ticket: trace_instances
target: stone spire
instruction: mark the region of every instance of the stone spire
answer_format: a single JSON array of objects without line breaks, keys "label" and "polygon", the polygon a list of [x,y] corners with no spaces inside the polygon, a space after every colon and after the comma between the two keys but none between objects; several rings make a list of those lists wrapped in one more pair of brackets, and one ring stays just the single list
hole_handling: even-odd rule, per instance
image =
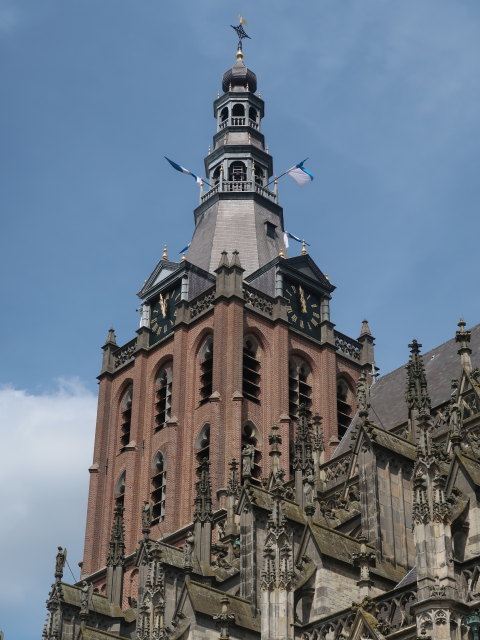
[{"label": "stone spire", "polygon": [[301,404],[299,412],[299,418],[297,430],[297,434],[294,446],[294,453],[293,466],[295,473],[295,491],[296,501],[303,508],[309,507],[310,512],[314,502],[315,478],[313,452],[312,442],[311,425],[308,423],[305,405]]},{"label": "stone spire", "polygon": [[472,369],[471,356],[472,350],[470,347],[471,332],[465,329],[466,325],[465,321],[461,319],[458,324],[459,329],[456,333],[456,341],[459,346],[458,353],[460,355],[462,368],[467,375],[472,374]]},{"label": "stone spire", "polygon": [[123,520],[124,506],[119,503],[115,505],[113,522],[107,560],[107,581],[106,590],[108,599],[114,604],[121,606],[122,601],[123,579],[125,556],[124,529],[124,518]]},{"label": "stone spire", "polygon": [[196,484],[195,508],[193,517],[194,523],[194,528],[195,548],[199,561],[210,563],[211,557],[211,538],[213,515],[212,507],[211,486],[209,468],[210,462],[205,458],[198,469],[199,479]]},{"label": "stone spire", "polygon": [[411,351],[409,361],[406,366],[407,371],[406,400],[410,412],[414,411],[419,412],[430,412],[431,402],[428,393],[426,376],[423,361],[420,355],[420,349],[422,345],[414,339],[409,346]]},{"label": "stone spire", "polygon": [[163,639],[170,630],[165,624],[164,616],[165,614],[165,574],[163,566],[160,542],[155,542],[150,548],[148,561],[147,574],[138,609],[138,620],[136,632],[136,636],[137,640],[149,640],[153,638]]}]

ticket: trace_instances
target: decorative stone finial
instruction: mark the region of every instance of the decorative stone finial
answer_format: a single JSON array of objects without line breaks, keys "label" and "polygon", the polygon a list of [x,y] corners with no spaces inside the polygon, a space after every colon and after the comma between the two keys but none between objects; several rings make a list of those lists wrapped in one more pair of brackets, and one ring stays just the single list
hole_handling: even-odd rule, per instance
[{"label": "decorative stone finial", "polygon": [[407,372],[407,377],[406,400],[409,409],[415,409],[422,412],[430,412],[431,402],[428,393],[426,376],[423,361],[420,355],[421,344],[415,338],[409,346],[411,353],[409,362],[406,366]]},{"label": "decorative stone finial", "polygon": [[304,240],[302,240],[302,244],[301,253],[302,255],[306,255],[308,252],[307,248],[306,247],[306,241]]},{"label": "decorative stone finial", "polygon": [[124,507],[120,504],[116,504],[114,511],[114,516],[106,565],[114,567],[117,566],[124,566],[124,561],[125,548],[124,539],[124,522],[123,517]]},{"label": "decorative stone finial", "polygon": [[117,345],[115,332],[113,328],[110,328],[108,331],[107,338],[105,344],[108,344]]},{"label": "decorative stone finial", "polygon": [[217,268],[217,269],[221,269],[223,267],[229,267],[230,265],[229,266],[228,254],[226,250],[225,249],[221,252],[221,256],[219,264]]},{"label": "decorative stone finial", "polygon": [[167,245],[165,244],[163,248],[163,252],[162,257],[163,260],[168,260]]},{"label": "decorative stone finial", "polygon": [[220,633],[219,640],[227,640],[230,638],[229,631],[229,625],[235,623],[235,614],[228,612],[229,600],[227,596],[221,598],[220,602],[222,606],[221,609],[221,613],[212,615],[212,617],[220,629]]},{"label": "decorative stone finial", "polygon": [[360,335],[361,336],[367,335],[371,335],[371,331],[369,327],[368,320],[364,319],[362,322],[361,330]]},{"label": "decorative stone finial", "polygon": [[472,369],[471,356],[472,350],[470,347],[471,332],[469,330],[465,330],[466,324],[465,320],[461,318],[457,325],[459,329],[456,333],[456,341],[459,346],[458,353],[460,355],[462,367],[467,374],[471,373]]},{"label": "decorative stone finial", "polygon": [[238,250],[235,249],[232,253],[232,259],[230,263],[230,266],[233,267],[235,266],[236,267],[242,268],[239,257],[239,253]]},{"label": "decorative stone finial", "polygon": [[210,475],[209,470],[210,462],[208,459],[204,458],[201,463],[198,470],[199,479],[196,484],[196,488],[195,507],[193,519],[195,523],[211,522],[213,518]]}]

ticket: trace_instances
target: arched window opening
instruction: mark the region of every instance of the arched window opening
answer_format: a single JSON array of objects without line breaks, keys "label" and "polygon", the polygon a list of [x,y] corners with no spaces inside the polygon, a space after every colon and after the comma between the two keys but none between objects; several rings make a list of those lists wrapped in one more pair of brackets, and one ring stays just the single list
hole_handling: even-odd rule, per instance
[{"label": "arched window opening", "polygon": [[152,466],[152,473],[151,484],[152,488],[151,492],[152,512],[152,524],[156,524],[164,520],[165,514],[166,482],[166,460],[164,455],[159,451],[154,458]]},{"label": "arched window opening", "polygon": [[201,373],[200,378],[200,404],[207,402],[213,391],[213,339],[210,335],[206,340],[200,352],[200,369]]},{"label": "arched window opening", "polygon": [[257,479],[261,477],[261,453],[257,447],[259,435],[254,423],[248,422],[243,425],[241,443],[242,453],[242,477],[248,476]]},{"label": "arched window opening", "polygon": [[206,423],[203,427],[197,439],[196,444],[196,456],[199,467],[205,459],[208,460],[210,459],[210,424]]},{"label": "arched window opening", "polygon": [[251,336],[247,336],[244,341],[243,352],[243,396],[248,399],[256,403],[259,403],[260,389],[260,363],[257,357],[258,351],[259,349],[257,340]]},{"label": "arched window opening", "polygon": [[220,179],[221,170],[221,166],[220,165],[216,167],[212,174],[212,180],[213,186],[215,186],[219,183]]},{"label": "arched window opening", "polygon": [[235,161],[230,164],[229,169],[229,181],[237,182],[241,182],[246,181],[246,167],[244,163],[240,161]]},{"label": "arched window opening", "polygon": [[255,128],[258,128],[258,119],[257,121],[258,115],[257,111],[254,107],[250,107],[249,110],[249,125]]},{"label": "arched window opening", "polygon": [[298,418],[300,405],[304,404],[307,412],[307,418],[311,418],[311,406],[312,402],[311,397],[312,393],[311,378],[311,371],[309,366],[305,361],[295,356],[290,358],[289,363],[289,414],[292,419]]},{"label": "arched window opening", "polygon": [[125,488],[126,480],[126,473],[124,470],[120,476],[115,486],[114,498],[115,500],[115,505],[118,506],[124,507]]},{"label": "arched window opening", "polygon": [[121,447],[124,447],[128,445],[130,441],[132,407],[133,387],[131,384],[124,393],[120,404],[121,416],[121,434],[120,439]]},{"label": "arched window opening", "polygon": [[264,186],[264,175],[265,177],[264,171],[259,165],[255,165],[254,172],[255,183],[260,186]]},{"label": "arched window opening", "polygon": [[340,439],[344,436],[350,423],[352,415],[351,399],[352,393],[348,385],[344,379],[339,379],[337,383],[337,412],[338,438]]},{"label": "arched window opening", "polygon": [[156,389],[155,394],[156,398],[155,409],[155,432],[165,427],[166,423],[171,417],[172,383],[172,375],[173,369],[172,362],[168,362],[159,372],[156,379]]},{"label": "arched window opening", "polygon": [[228,107],[225,107],[221,110],[220,115],[220,120],[222,124],[228,120]]},{"label": "arched window opening", "polygon": [[244,105],[238,103],[233,106],[232,113],[232,125],[236,126],[240,126],[245,125],[245,109]]}]

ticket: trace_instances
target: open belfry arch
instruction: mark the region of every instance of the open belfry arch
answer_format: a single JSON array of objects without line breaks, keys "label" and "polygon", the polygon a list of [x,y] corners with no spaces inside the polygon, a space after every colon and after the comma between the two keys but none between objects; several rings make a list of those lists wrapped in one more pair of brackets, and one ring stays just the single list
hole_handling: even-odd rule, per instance
[{"label": "open belfry arch", "polygon": [[302,245],[299,255],[289,256],[273,163],[261,129],[266,107],[257,89],[257,76],[245,65],[242,41],[246,36],[243,19],[235,29],[240,37],[234,65],[223,75],[222,92],[214,102],[215,134],[205,164],[206,183],[194,214],[194,233],[188,252],[178,263],[169,259],[167,249],[140,291],[141,323],[132,340],[119,346],[112,328],[103,347],[94,456],[91,468],[82,580],[73,586],[62,581],[67,551],[59,547],[43,639],[54,640],[125,638],[142,640],[179,639],[338,640],[475,639],[480,628],[480,414],[479,325],[468,331],[462,320],[453,339],[424,356],[417,341],[411,343],[408,365],[376,380],[373,337],[367,321],[359,322],[360,334],[356,339],[337,331],[329,310],[335,287]]}]

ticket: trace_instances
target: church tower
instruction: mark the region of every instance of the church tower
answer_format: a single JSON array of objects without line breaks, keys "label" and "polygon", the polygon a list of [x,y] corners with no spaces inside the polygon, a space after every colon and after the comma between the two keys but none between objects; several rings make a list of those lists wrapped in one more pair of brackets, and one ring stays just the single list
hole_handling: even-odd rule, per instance
[{"label": "church tower", "polygon": [[243,51],[239,46],[233,67],[223,74],[222,93],[212,104],[216,125],[211,151],[205,159],[206,179],[209,185],[194,212],[194,232],[188,255],[179,262],[170,261],[166,251],[140,291],[142,318],[134,339],[119,346],[111,329],[103,349],[94,455],[91,471],[84,556],[82,576],[89,576],[102,593],[106,577],[106,558],[112,556],[112,540],[121,533],[121,553],[109,569],[112,582],[115,566],[125,565],[123,597],[117,584],[115,602],[135,592],[134,578],[128,571],[128,558],[134,553],[142,526],[142,508],[148,512],[148,529],[155,540],[169,536],[169,544],[184,543],[182,529],[192,522],[193,506],[198,497],[198,482],[209,490],[205,521],[215,519],[215,512],[228,506],[228,489],[232,458],[238,462],[238,482],[259,486],[272,470],[268,439],[275,424],[278,435],[278,450],[287,479],[294,477],[296,422],[300,412],[309,420],[315,414],[314,456],[317,464],[329,460],[356,411],[355,388],[362,371],[370,375],[374,368],[373,338],[365,321],[358,340],[337,331],[330,317],[330,301],[335,288],[307,252],[305,243],[298,255],[288,257],[284,239],[283,209],[280,205],[273,166],[261,129],[266,106],[257,91],[257,76],[245,65]]}]

